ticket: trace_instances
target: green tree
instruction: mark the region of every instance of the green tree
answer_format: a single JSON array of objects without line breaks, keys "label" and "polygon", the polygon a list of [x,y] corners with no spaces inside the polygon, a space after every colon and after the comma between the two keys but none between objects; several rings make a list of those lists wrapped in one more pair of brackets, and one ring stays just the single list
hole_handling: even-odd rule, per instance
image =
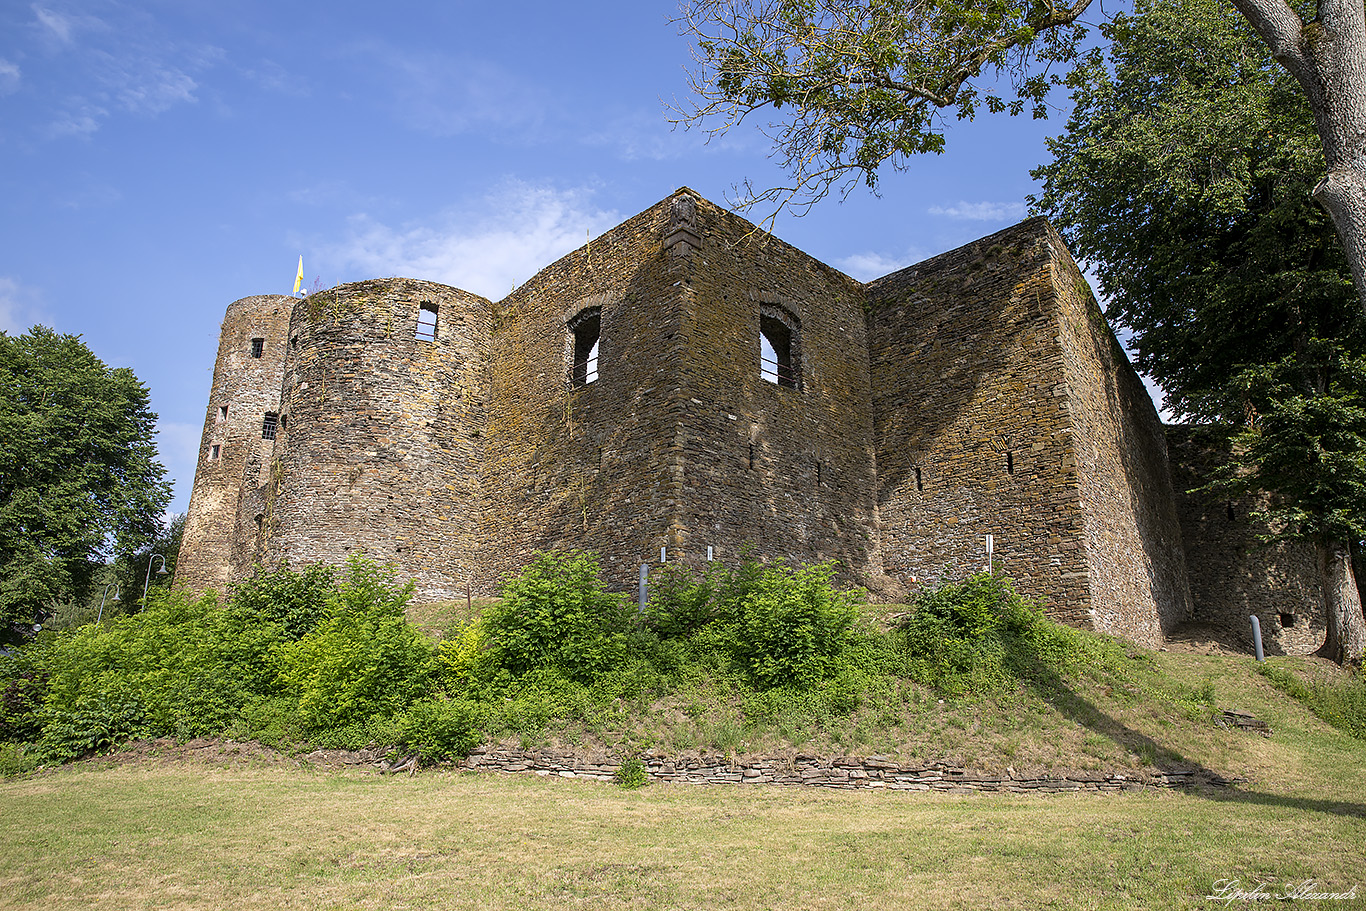
[{"label": "green tree", "polygon": [[[145,590],[170,589],[183,535],[186,513],[171,515],[169,521],[160,523],[153,538],[135,550],[117,555],[113,565],[110,580],[118,583],[125,612],[137,611]],[[165,572],[160,572],[164,565]]]},{"label": "green tree", "polygon": [[1366,650],[1366,631],[1347,547],[1366,530],[1366,333],[1333,225],[1306,193],[1324,166],[1308,104],[1246,22],[1215,0],[1140,0],[1133,15],[1119,15],[1102,28],[1109,52],[1092,51],[1072,73],[1074,109],[1066,134],[1049,142],[1054,161],[1034,171],[1045,187],[1034,207],[1052,218],[1077,253],[1096,268],[1112,321],[1131,330],[1139,366],[1164,387],[1168,407],[1187,420],[1239,427],[1221,483],[1228,488],[1268,492],[1264,514],[1280,536],[1312,542],[1317,549],[1330,622],[1326,651],[1338,660],[1359,661]]},{"label": "green tree", "polygon": [[[980,109],[1044,116],[1047,93],[1062,78],[1053,68],[1070,65],[1083,51],[1088,33],[1082,19],[1093,0],[741,0],[687,0],[680,20],[684,31],[695,39],[699,69],[691,80],[696,102],[679,113],[682,124],[705,123],[711,135],[722,133],[760,111],[774,112],[768,133],[792,183],[749,195],[749,203],[768,200],[782,206],[803,198],[808,206],[838,186],[846,192],[860,179],[873,189],[881,166],[902,167],[910,155],[943,151],[945,117],[970,118]],[[1332,217],[1355,279],[1359,304],[1366,309],[1366,65],[1366,15],[1358,0],[1231,0],[1281,67],[1293,75],[1309,105],[1326,160],[1312,192]]]},{"label": "green tree", "polygon": [[56,603],[86,598],[96,572],[113,554],[131,552],[154,538],[171,493],[154,448],[155,416],[149,408],[148,391],[127,368],[109,369],[79,338],[39,326],[17,337],[0,332],[0,635],[14,637],[46,615]]}]

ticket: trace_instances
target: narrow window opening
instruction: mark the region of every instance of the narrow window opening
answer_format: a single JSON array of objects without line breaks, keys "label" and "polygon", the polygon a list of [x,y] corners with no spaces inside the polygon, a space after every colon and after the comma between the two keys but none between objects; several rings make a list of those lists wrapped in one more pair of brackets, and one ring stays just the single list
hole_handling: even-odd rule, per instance
[{"label": "narrow window opening", "polygon": [[1279,615],[1280,623],[1283,628],[1291,628],[1295,626],[1296,619],[1294,615],[1290,613],[1280,613]]},{"label": "narrow window opening", "polygon": [[816,484],[819,488],[822,482],[822,463],[819,459],[816,463]]},{"label": "narrow window opening", "polygon": [[753,441],[749,443],[748,465],[749,469],[753,469],[755,457]]},{"label": "narrow window opening", "polygon": [[277,413],[268,412],[264,414],[262,429],[262,439],[270,440],[274,440],[276,437],[279,420]]},{"label": "narrow window opening", "polygon": [[279,420],[279,426],[280,430],[285,430],[287,425],[287,415],[281,414]]},{"label": "narrow window opening", "polygon": [[1010,475],[1014,473],[1014,468],[1013,451],[1007,451],[1006,456],[1006,463],[1007,471]]},{"label": "narrow window opening", "polygon": [[594,382],[599,378],[599,360],[601,325],[601,313],[599,308],[591,308],[578,315],[569,325],[573,345],[571,369],[571,386],[582,387]]},{"label": "narrow window opening", "polygon": [[220,445],[215,444],[210,446],[210,453],[209,458],[211,462],[220,458]]},{"label": "narrow window opening", "polygon": [[437,336],[437,318],[438,308],[436,304],[424,303],[420,305],[415,337],[417,340],[434,341]]},{"label": "narrow window opening", "polygon": [[787,388],[797,388],[799,377],[798,363],[795,356],[796,350],[795,329],[777,316],[762,312],[760,322],[760,372],[762,380]]},{"label": "narrow window opening", "polygon": [[1226,505],[1226,516],[1228,521],[1235,521],[1235,513],[1234,506],[1230,500]]},{"label": "narrow window opening", "polygon": [[218,422],[222,422],[226,421],[228,414],[228,405],[221,405],[218,410]]},{"label": "narrow window opening", "polygon": [[291,349],[297,349],[298,345],[298,338],[297,334],[290,336],[290,345]]},{"label": "narrow window opening", "polygon": [[264,342],[264,338],[253,338],[251,341],[251,357],[259,359],[263,356]]},{"label": "narrow window opening", "polygon": [[917,491],[923,491],[923,485],[921,469],[918,465],[914,469],[916,484]]}]

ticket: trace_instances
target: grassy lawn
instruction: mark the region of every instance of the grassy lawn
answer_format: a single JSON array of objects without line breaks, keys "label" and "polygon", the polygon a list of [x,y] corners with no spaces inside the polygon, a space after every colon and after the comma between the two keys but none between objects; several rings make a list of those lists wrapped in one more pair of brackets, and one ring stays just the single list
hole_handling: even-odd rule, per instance
[{"label": "grassy lawn", "polygon": [[[7,846],[0,864],[0,907],[13,908],[787,908],[1196,908],[1216,905],[1204,899],[1217,879],[1239,879],[1247,890],[1264,881],[1275,894],[1287,882],[1315,880],[1323,891],[1365,887],[1366,808],[1362,804],[1254,791],[1198,794],[1144,792],[1110,796],[970,796],[822,792],[766,787],[652,786],[634,793],[601,783],[465,773],[427,773],[414,778],[262,768],[230,769],[147,765],[102,769],[87,766],[0,785],[0,832]],[[1360,900],[1317,904],[1321,907],[1366,907]]]},{"label": "grassy lawn", "polygon": [[[1205,898],[1219,880],[1276,895],[1290,883],[1315,882],[1319,892],[1357,891],[1356,900],[1312,902],[1318,908],[1366,907],[1366,745],[1331,728],[1267,685],[1246,659],[1161,654],[1158,669],[1193,686],[1212,686],[1218,706],[1252,712],[1273,725],[1271,738],[1177,719],[1145,703],[1100,692],[1077,693],[1082,703],[1062,712],[1076,728],[1072,738],[1117,761],[1134,747],[1116,748],[1116,738],[1136,738],[1164,756],[1247,780],[1230,789],[1109,795],[958,795],[823,791],[774,787],[649,786],[636,792],[594,782],[429,770],[411,778],[299,768],[288,764],[92,760],[26,778],[0,780],[0,908],[875,908],[1196,908],[1225,906]],[[961,717],[976,718],[978,736],[995,739],[1008,724],[977,707]],[[1052,724],[1025,737],[1033,751]],[[968,728],[946,723],[944,729],[961,737]]]}]

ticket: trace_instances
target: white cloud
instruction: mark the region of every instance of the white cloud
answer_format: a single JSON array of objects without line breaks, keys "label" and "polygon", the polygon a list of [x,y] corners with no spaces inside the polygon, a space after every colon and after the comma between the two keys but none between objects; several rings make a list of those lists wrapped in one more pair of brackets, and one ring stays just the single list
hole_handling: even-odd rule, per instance
[{"label": "white cloud", "polygon": [[0,275],[0,330],[10,334],[20,334],[25,332],[35,324],[43,322],[43,313],[37,290],[20,285],[15,279]]},{"label": "white cloud", "polygon": [[842,271],[854,278],[866,282],[887,275],[927,258],[925,254],[913,250],[900,257],[891,257],[875,252],[857,253],[835,260],[834,265]]},{"label": "white cloud", "polygon": [[0,96],[14,93],[18,90],[20,82],[20,69],[18,65],[10,62],[4,58],[0,58]]},{"label": "white cloud", "polygon": [[39,23],[62,43],[70,43],[73,22],[72,18],[39,5],[35,4],[32,8]]},{"label": "white cloud", "polygon": [[[48,138],[69,137],[88,138],[118,111],[153,117],[179,105],[196,103],[199,86],[195,75],[224,61],[224,50],[211,45],[190,43],[168,33],[165,24],[146,12],[125,4],[108,4],[102,7],[105,18],[57,9],[57,4],[32,6],[44,54],[54,62],[27,75],[26,86],[48,96],[53,117],[44,131]],[[18,70],[7,76],[6,61],[0,61],[0,96],[17,85]],[[44,74],[44,85],[36,82],[38,72]]]},{"label": "white cloud", "polygon": [[514,182],[489,196],[473,211],[448,211],[439,216],[436,225],[391,227],[363,214],[352,218],[350,236],[340,242],[322,245],[318,257],[338,265],[341,271],[366,277],[400,275],[443,282],[496,300],[552,262],[586,242],[587,238],[620,222],[620,215],[591,205],[589,190],[559,190]]},{"label": "white cloud", "polygon": [[959,220],[1006,222],[1020,220],[1026,213],[1025,204],[1018,202],[980,202],[972,203],[960,201],[956,206],[933,206],[928,209],[928,215],[943,216]]}]

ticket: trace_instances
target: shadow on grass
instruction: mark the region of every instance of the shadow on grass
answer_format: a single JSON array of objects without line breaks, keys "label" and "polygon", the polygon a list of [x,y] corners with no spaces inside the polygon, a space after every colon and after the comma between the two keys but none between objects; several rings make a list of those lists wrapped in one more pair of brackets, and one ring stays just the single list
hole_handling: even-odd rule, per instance
[{"label": "shadow on grass", "polygon": [[1366,819],[1366,804],[1347,801],[1296,797],[1239,788],[1235,782],[1123,723],[1082,695],[1064,678],[1051,667],[1034,658],[1022,658],[1017,655],[1013,664],[1020,677],[1038,696],[1074,722],[1136,754],[1164,773],[1189,775],[1193,786],[1186,791],[1211,800],[1291,808]]}]

